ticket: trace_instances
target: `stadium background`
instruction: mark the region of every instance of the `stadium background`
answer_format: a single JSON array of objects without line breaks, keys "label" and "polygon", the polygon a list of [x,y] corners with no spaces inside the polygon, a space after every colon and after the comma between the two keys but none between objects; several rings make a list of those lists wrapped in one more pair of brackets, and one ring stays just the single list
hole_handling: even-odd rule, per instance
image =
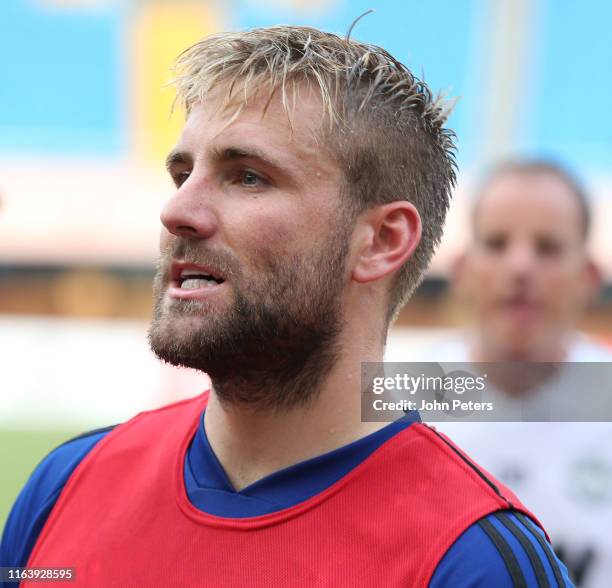
[{"label": "stadium background", "polygon": [[382,45],[425,78],[432,88],[461,97],[449,122],[459,136],[460,177],[444,241],[425,282],[401,316],[389,343],[395,356],[436,340],[461,324],[462,312],[449,293],[446,280],[451,262],[466,238],[465,219],[473,183],[490,162],[511,154],[551,155],[570,165],[586,181],[596,212],[592,249],[608,283],[602,297],[584,319],[583,329],[612,342],[612,179],[612,78],[608,73],[612,55],[609,33],[612,3],[602,0],[351,0],[3,0],[0,23],[0,527],[17,492],[36,463],[52,447],[76,432],[125,420],[134,413],[202,390],[205,377],[160,365],[148,350],[145,337],[151,302],[151,284],[159,229],[159,210],[173,190],[162,163],[180,128],[181,114],[169,115],[173,94],[165,85],[170,60],[190,43],[213,31],[282,23],[309,24],[344,34],[355,17],[372,7],[376,11],[359,22],[354,37]]}]

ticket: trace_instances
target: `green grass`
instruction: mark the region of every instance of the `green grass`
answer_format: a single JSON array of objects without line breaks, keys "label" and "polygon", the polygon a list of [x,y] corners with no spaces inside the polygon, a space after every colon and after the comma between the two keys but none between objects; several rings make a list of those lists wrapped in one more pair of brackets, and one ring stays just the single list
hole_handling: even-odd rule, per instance
[{"label": "green grass", "polygon": [[62,431],[12,431],[0,430],[0,529],[3,528],[10,509],[19,492],[36,466],[49,451],[66,440],[78,434],[79,431],[70,430]]}]

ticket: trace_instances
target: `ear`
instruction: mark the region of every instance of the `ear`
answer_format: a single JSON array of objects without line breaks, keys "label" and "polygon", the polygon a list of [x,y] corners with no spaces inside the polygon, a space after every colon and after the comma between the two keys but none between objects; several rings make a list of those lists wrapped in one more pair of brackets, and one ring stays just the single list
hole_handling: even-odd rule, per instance
[{"label": "ear", "polygon": [[352,278],[357,282],[364,283],[378,280],[398,271],[401,267],[413,254],[420,241],[422,228],[420,215],[414,205],[406,201],[396,201],[385,205],[377,206],[367,211],[358,221],[359,235],[357,257],[353,267]]}]

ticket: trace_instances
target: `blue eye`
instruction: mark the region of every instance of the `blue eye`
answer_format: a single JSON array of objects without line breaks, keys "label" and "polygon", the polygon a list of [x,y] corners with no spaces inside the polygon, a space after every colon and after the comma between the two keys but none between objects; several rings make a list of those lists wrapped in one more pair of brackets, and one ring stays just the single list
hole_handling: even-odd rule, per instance
[{"label": "blue eye", "polygon": [[241,172],[241,181],[243,185],[251,187],[255,187],[261,182],[261,178],[256,174],[252,172],[248,171]]}]

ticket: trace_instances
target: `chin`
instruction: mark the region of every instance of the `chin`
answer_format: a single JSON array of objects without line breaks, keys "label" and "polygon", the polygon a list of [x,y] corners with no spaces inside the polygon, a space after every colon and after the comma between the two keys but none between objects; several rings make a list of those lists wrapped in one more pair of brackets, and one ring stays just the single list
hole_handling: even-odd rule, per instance
[{"label": "chin", "polygon": [[506,355],[509,357],[509,361],[534,361],[539,356],[538,351],[539,347],[537,339],[526,337],[518,337],[514,338],[508,338],[505,342]]},{"label": "chin", "polygon": [[497,348],[503,351],[506,361],[517,361],[528,360],[535,356],[535,352],[539,347],[538,342],[540,338],[537,329],[529,325],[505,325],[496,331]]}]

